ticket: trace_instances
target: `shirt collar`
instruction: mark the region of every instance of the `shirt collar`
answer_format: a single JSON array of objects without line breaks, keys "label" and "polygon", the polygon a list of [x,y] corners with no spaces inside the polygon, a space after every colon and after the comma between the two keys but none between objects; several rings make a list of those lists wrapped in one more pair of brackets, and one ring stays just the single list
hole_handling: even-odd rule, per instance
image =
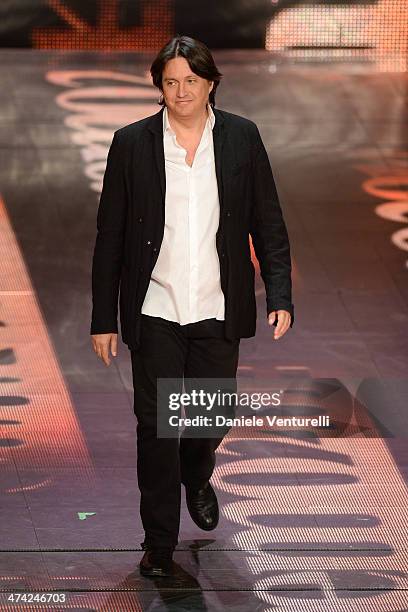
[{"label": "shirt collar", "polygon": [[[171,127],[168,118],[168,113],[166,105],[164,108],[163,117],[163,130],[164,132],[168,130],[173,133],[175,133],[174,132]],[[215,115],[210,104],[207,104],[208,115],[212,129],[214,128],[215,120]]]}]

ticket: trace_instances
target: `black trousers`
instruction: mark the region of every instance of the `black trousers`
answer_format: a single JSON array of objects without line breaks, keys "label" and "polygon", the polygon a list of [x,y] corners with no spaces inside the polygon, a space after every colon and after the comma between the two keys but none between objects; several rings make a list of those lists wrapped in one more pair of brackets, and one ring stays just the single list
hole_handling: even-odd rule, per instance
[{"label": "black trousers", "polygon": [[137,420],[137,473],[140,492],[140,514],[145,533],[144,545],[175,547],[178,543],[180,519],[181,484],[198,488],[211,477],[215,466],[215,451],[227,431],[219,437],[195,438],[166,438],[157,436],[157,378],[226,378],[235,379],[238,365],[240,339],[228,340],[223,337],[224,321],[209,319],[181,326],[177,323],[157,317],[142,315],[139,349],[131,351],[134,394],[134,410]]}]

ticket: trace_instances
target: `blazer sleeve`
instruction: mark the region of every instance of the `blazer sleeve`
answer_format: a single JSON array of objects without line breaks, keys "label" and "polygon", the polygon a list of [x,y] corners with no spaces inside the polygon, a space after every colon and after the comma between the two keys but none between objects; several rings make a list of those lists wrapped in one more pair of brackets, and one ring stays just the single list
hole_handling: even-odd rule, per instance
[{"label": "blazer sleeve", "polygon": [[92,307],[91,334],[108,333],[118,333],[118,300],[124,241],[124,234],[127,211],[127,200],[125,176],[125,162],[123,145],[116,130],[113,137],[108,153],[102,188],[97,215],[97,231],[92,264]]},{"label": "blazer sleeve", "polygon": [[290,328],[294,322],[294,306],[292,299],[291,258],[289,240],[269,159],[258,129],[254,123],[252,156],[253,198],[250,233],[255,252],[260,268],[260,273],[265,285],[267,314],[274,310],[287,310],[291,315]]}]

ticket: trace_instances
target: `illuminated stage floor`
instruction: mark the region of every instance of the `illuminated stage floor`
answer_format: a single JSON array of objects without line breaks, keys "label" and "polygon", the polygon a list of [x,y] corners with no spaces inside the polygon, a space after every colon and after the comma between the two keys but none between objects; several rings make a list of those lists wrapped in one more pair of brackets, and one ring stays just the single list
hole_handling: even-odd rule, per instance
[{"label": "illuminated stage floor", "polygon": [[[296,325],[276,343],[266,323],[262,281],[257,276],[258,314],[257,337],[241,341],[239,381],[255,391],[259,379],[286,386],[280,415],[306,415],[323,408],[344,419],[342,436],[308,437],[252,429],[233,432],[220,447],[213,481],[221,506],[220,526],[209,534],[194,527],[183,502],[179,545],[174,557],[180,568],[178,579],[155,582],[139,576],[137,565],[142,555],[136,472],[136,422],[134,416],[130,356],[126,346],[120,343],[118,356],[108,369],[93,354],[89,333],[91,305],[90,276],[98,200],[107,147],[116,128],[158,111],[157,95],[145,75],[150,56],[6,51],[0,52],[0,112],[0,348],[1,492],[0,609],[151,610],[270,610],[294,612],[403,611],[408,609],[408,418],[406,409],[408,394],[408,292],[406,256],[406,192],[408,155],[407,73],[378,72],[370,63],[297,63],[261,52],[221,52],[215,57],[225,78],[217,93],[217,107],[249,117],[257,123],[270,156],[291,240]],[[21,593],[66,593],[66,603],[11,605],[9,595]]]}]

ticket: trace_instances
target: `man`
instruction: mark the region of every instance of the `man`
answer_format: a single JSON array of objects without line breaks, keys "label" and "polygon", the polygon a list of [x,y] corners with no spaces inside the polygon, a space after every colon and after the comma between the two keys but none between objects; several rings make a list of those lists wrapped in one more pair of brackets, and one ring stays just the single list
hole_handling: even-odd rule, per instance
[{"label": "man", "polygon": [[92,271],[93,306],[91,332],[94,350],[106,365],[110,364],[109,349],[114,357],[117,353],[117,308],[120,283],[120,311],[122,338],[131,351],[134,392],[134,409],[137,420],[137,474],[141,496],[140,511],[145,534],[140,570],[143,575],[173,575],[172,554],[178,542],[181,482],[185,485],[188,510],[195,523],[204,530],[215,529],[219,512],[216,495],[209,481],[215,466],[215,451],[223,438],[167,438],[159,436],[157,430],[157,379],[236,378],[240,338],[254,336],[256,326],[256,306],[249,240],[251,236],[265,286],[269,325],[275,325],[274,340],[282,337],[295,320],[291,292],[291,262],[288,236],[267,154],[256,125],[252,121],[215,108],[215,92],[221,77],[209,50],[202,42],[178,35],[162,48],[151,66],[152,80],[162,93],[160,112],[115,131],[109,152],[97,218],[97,232]]}]

